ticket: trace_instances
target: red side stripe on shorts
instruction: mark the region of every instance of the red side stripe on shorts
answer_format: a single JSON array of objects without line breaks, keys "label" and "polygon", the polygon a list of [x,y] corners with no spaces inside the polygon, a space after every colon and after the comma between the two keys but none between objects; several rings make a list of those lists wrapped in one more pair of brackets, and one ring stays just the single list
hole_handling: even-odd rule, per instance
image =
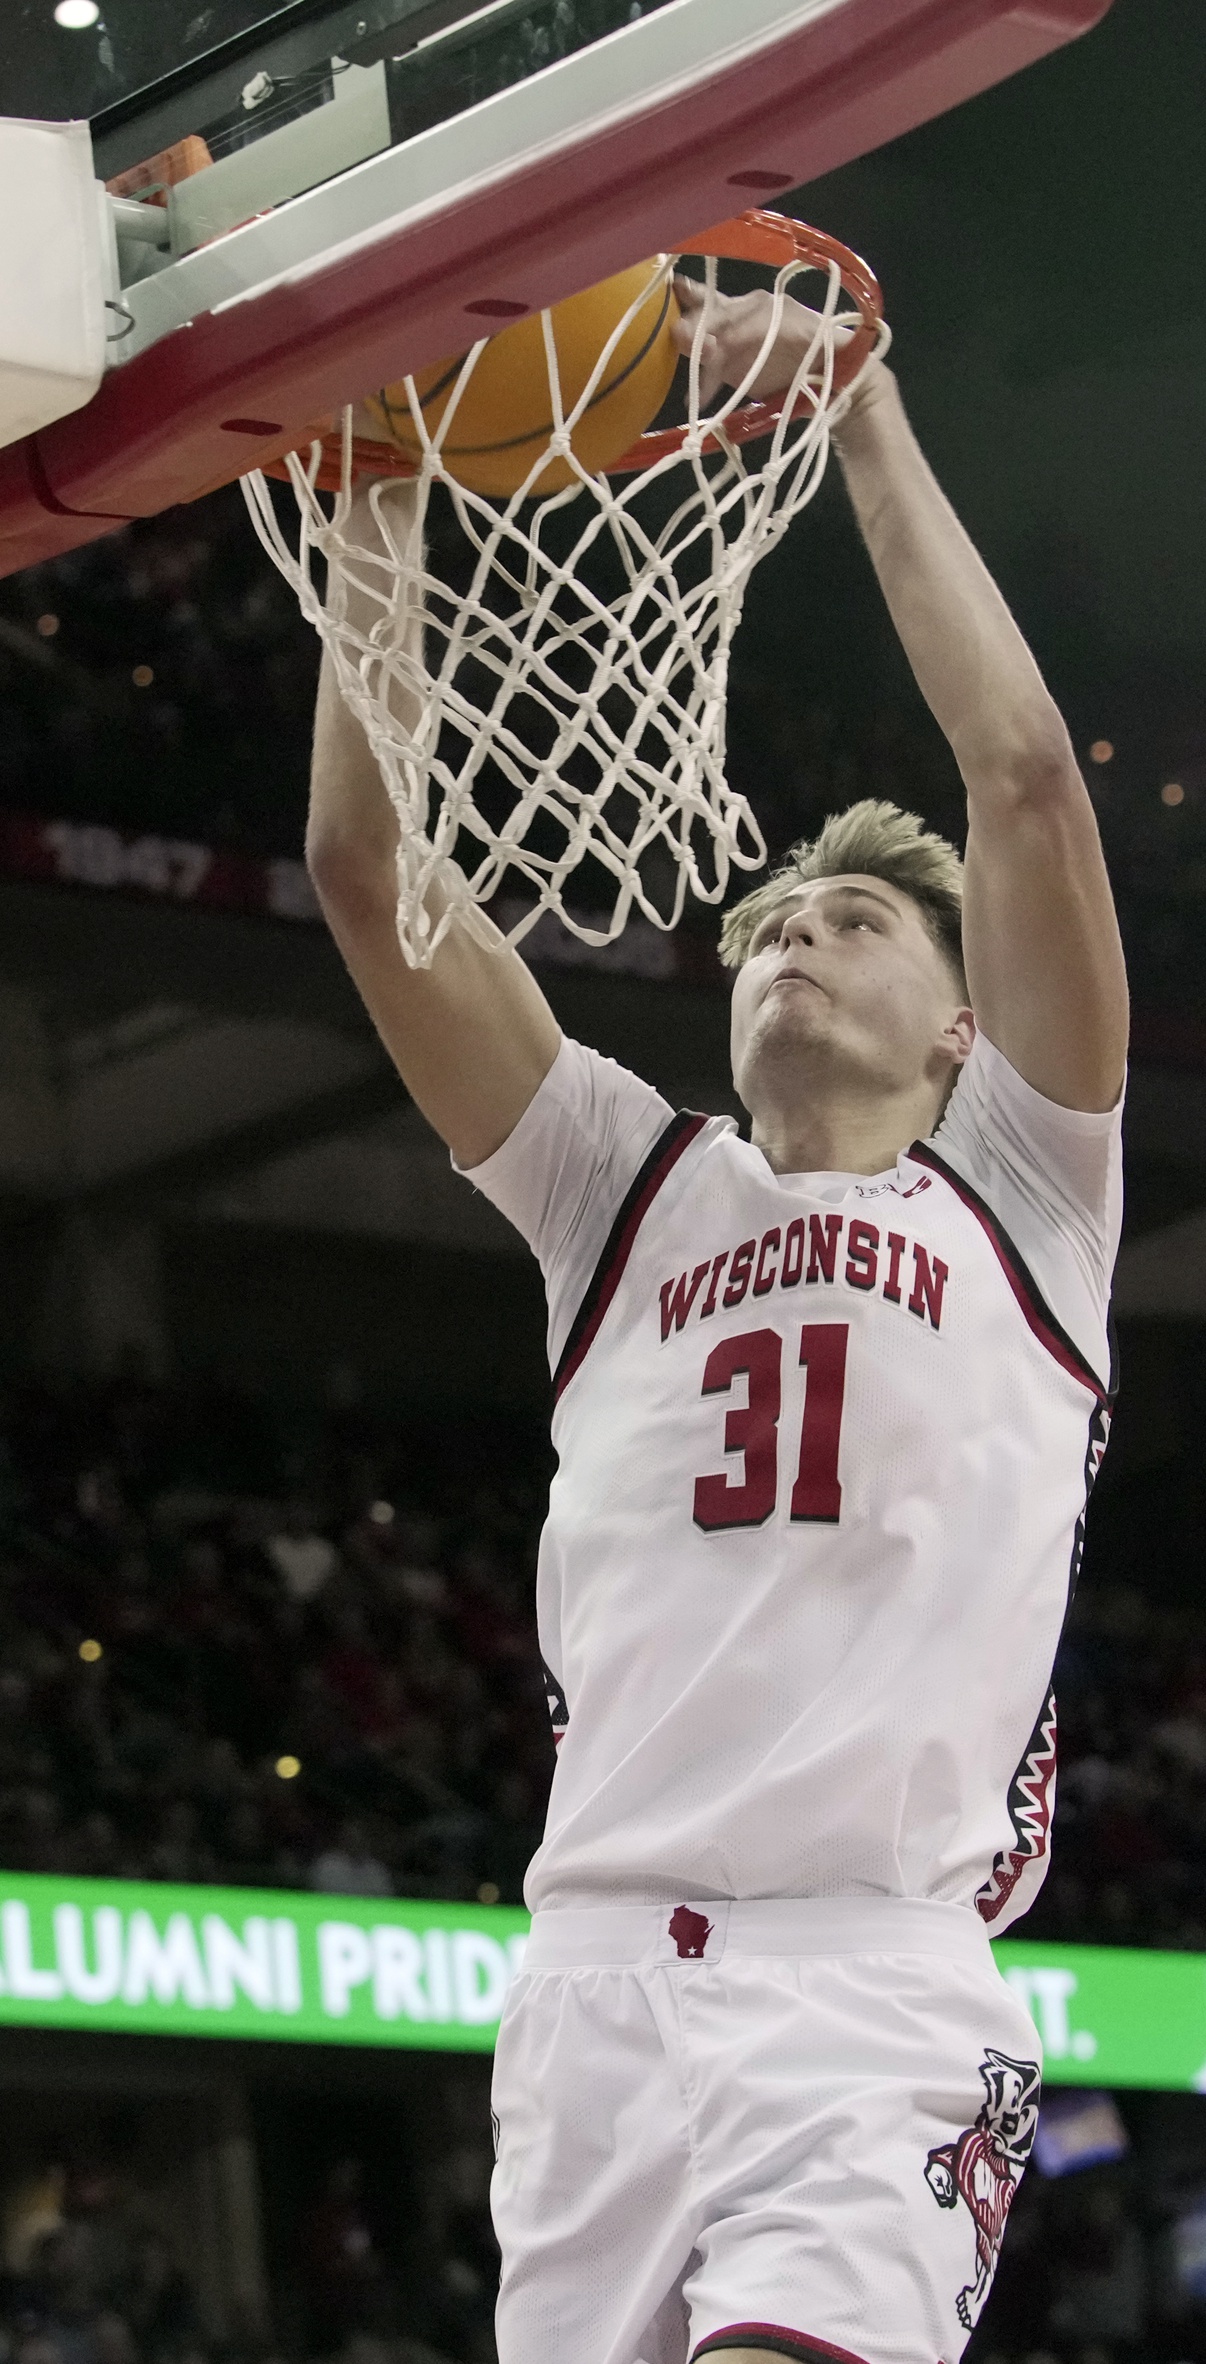
[{"label": "red side stripe on shorts", "polygon": [[712,2352],[745,2345],[767,2349],[805,2360],[810,2359],[825,2360],[825,2364],[865,2364],[865,2360],[846,2350],[790,2328],[771,2324],[753,2322],[727,2326],[703,2339],[692,2352],[692,2362]]},{"label": "red side stripe on shorts", "polygon": [[581,1364],[598,1331],[622,1277],[643,1218],[672,1169],[709,1120],[701,1113],[679,1112],[664,1129],[626,1195],[571,1328],[553,1378],[554,1401],[558,1400]]},{"label": "red side stripe on shorts", "polygon": [[1092,1391],[1099,1401],[1109,1403],[1113,1390],[1112,1384],[1103,1384],[1047,1305],[1021,1255],[990,1208],[971,1185],[929,1146],[916,1141],[906,1153],[911,1161],[919,1163],[940,1175],[984,1230],[1027,1325],[1038,1340],[1066,1372]]}]

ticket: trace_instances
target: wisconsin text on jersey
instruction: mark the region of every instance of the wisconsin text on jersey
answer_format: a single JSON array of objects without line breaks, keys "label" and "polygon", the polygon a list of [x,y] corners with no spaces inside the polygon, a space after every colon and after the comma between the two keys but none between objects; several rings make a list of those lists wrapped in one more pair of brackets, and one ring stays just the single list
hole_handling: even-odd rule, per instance
[{"label": "wisconsin text on jersey", "polygon": [[[733,1309],[750,1293],[755,1298],[802,1285],[832,1287],[840,1278],[849,1288],[878,1293],[890,1304],[901,1306],[939,1330],[950,1267],[936,1254],[898,1230],[887,1230],[861,1217],[811,1213],[726,1249],[660,1286],[662,1340],[694,1318],[703,1321],[715,1314],[718,1304]],[[923,1176],[902,1195],[910,1197],[930,1187],[929,1176]]]}]

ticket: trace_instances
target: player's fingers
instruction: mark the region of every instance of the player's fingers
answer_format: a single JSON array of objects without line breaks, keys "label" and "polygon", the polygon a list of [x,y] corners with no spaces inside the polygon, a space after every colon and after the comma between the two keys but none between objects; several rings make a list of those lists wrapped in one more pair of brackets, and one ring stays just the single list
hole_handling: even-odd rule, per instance
[{"label": "player's fingers", "polygon": [[708,291],[702,282],[683,273],[676,273],[673,282],[675,294],[681,311],[691,314],[698,312],[708,302]]},{"label": "player's fingers", "polygon": [[701,405],[706,407],[718,391],[728,380],[723,347],[716,335],[708,333],[701,338],[699,361],[699,393]]},{"label": "player's fingers", "polygon": [[729,297],[718,290],[710,289],[698,281],[676,276],[675,289],[679,304],[680,319],[679,326],[687,329],[688,338],[695,333],[701,322],[710,330],[725,332],[740,315],[742,300]]},{"label": "player's fingers", "polygon": [[697,336],[702,332],[707,333],[714,315],[707,291],[694,282],[676,279],[675,286],[679,301],[679,312],[671,327],[672,339],[680,353],[689,354]]},{"label": "player's fingers", "polygon": [[676,324],[672,333],[679,352],[688,357],[697,351],[701,397],[706,403],[726,379],[721,342],[715,333],[703,325],[703,316],[697,312],[693,320],[682,320]]}]

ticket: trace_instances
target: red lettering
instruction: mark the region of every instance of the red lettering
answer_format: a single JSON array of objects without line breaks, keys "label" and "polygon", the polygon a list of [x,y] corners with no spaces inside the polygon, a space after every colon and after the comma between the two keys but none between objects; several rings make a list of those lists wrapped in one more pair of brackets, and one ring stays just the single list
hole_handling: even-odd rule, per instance
[{"label": "red lettering", "polygon": [[848,1240],[849,1251],[845,1271],[845,1279],[850,1286],[867,1291],[874,1287],[877,1274],[878,1227],[857,1218],[849,1225]]},{"label": "red lettering", "polygon": [[752,1238],[739,1246],[732,1256],[729,1280],[724,1291],[722,1303],[727,1307],[738,1305],[743,1299],[749,1286],[756,1241]]},{"label": "red lettering", "polygon": [[802,1274],[806,1228],[803,1218],[796,1218],[789,1224],[785,1236],[783,1257],[780,1274],[780,1285],[785,1288],[797,1286]]},{"label": "red lettering", "polygon": [[848,1333],[846,1324],[805,1324],[801,1334],[800,1361],[806,1372],[806,1389],[797,1477],[793,1488],[790,1513],[792,1520],[834,1523],[840,1518],[842,1494],[837,1470],[844,1395]]},{"label": "red lettering", "polygon": [[719,1342],[704,1366],[703,1396],[728,1392],[735,1376],[747,1375],[748,1404],[729,1410],[725,1420],[724,1452],[743,1454],[744,1481],[734,1485],[724,1473],[697,1478],[694,1491],[694,1520],[703,1530],[762,1525],[775,1509],[777,1486],[777,1429],[781,1399],[781,1340],[777,1332],[765,1330]]},{"label": "red lettering", "polygon": [[685,1275],[679,1277],[677,1282],[669,1281],[661,1285],[661,1335],[663,1342],[668,1338],[672,1325],[678,1332],[682,1330],[689,1316],[701,1282],[708,1269],[706,1261],[695,1268],[688,1285]]},{"label": "red lettering", "polygon": [[890,1231],[887,1236],[887,1245],[890,1252],[889,1274],[883,1289],[884,1299],[898,1305],[901,1300],[901,1291],[899,1283],[899,1276],[901,1259],[907,1244],[904,1236]]},{"label": "red lettering", "polygon": [[917,1242],[913,1249],[915,1272],[914,1285],[908,1301],[909,1311],[924,1320],[927,1311],[931,1325],[936,1329],[940,1327],[945,1284],[949,1276],[949,1269],[941,1259],[935,1256],[932,1262],[926,1250]]},{"label": "red lettering", "polygon": [[705,1300],[700,1310],[700,1319],[708,1318],[715,1312],[717,1291],[720,1274],[729,1257],[727,1249],[714,1258],[708,1290]]},{"label": "red lettering", "polygon": [[814,1214],[809,1217],[810,1253],[805,1285],[816,1283],[822,1277],[827,1284],[835,1280],[837,1246],[841,1234],[843,1219],[840,1215],[832,1215],[821,1218]]},{"label": "red lettering", "polygon": [[[727,1393],[738,1376],[747,1380],[747,1399],[725,1415],[724,1452],[743,1455],[742,1482],[733,1483],[725,1473],[713,1473],[694,1481],[694,1519],[705,1531],[763,1524],[775,1509],[777,1492],[777,1435],[781,1404],[781,1340],[776,1332],[765,1330],[720,1342],[706,1360],[702,1395]],[[790,1520],[835,1523],[841,1515],[842,1495],[838,1469],[845,1382],[848,1324],[804,1324],[798,1356],[806,1377],[797,1471],[790,1502]]]},{"label": "red lettering", "polygon": [[775,1268],[766,1271],[767,1252],[779,1250],[781,1235],[777,1227],[764,1234],[759,1250],[757,1266],[753,1283],[753,1295],[763,1295],[769,1293],[777,1276]]}]

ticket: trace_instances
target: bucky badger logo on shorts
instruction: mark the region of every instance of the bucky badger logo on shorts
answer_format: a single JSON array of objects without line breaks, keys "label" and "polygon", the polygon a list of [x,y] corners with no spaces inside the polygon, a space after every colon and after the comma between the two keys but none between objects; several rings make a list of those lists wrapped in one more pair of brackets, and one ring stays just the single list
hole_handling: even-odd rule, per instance
[{"label": "bucky badger logo on shorts", "polygon": [[1010,2206],[1027,2162],[1037,2122],[1041,2072],[1035,2062],[1019,2062],[989,2048],[978,2070],[987,2095],[974,2123],[953,2142],[929,2151],[924,2176],[939,2206],[953,2210],[962,2199],[971,2214],[975,2232],[975,2276],[957,2295],[956,2309],[961,2325],[970,2332],[979,2318],[993,2278]]}]

